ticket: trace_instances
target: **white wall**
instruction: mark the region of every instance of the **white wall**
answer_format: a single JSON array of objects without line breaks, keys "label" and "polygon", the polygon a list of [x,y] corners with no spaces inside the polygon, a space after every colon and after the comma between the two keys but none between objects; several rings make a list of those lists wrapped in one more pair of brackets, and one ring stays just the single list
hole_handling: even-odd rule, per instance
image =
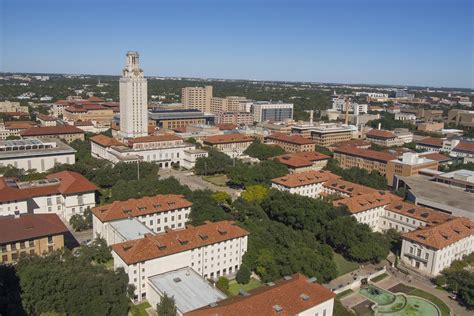
[{"label": "white wall", "polygon": [[6,166],[10,165],[25,170],[34,169],[38,172],[43,172],[49,169],[53,168],[56,163],[61,164],[75,164],[75,156],[72,152],[71,154],[59,154],[52,156],[42,156],[22,157],[7,159],[0,159],[0,166]]},{"label": "white wall", "polygon": [[299,316],[332,316],[333,314],[334,303],[334,299],[330,299],[330,300],[324,302],[302,312],[297,314]]}]

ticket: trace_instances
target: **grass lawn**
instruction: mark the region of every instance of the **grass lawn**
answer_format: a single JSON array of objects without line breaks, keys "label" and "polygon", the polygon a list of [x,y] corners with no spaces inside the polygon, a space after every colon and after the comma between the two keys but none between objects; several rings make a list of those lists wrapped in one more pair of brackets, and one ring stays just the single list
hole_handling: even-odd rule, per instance
[{"label": "grass lawn", "polygon": [[353,293],[355,292],[351,289],[348,289],[336,295],[336,298],[339,299],[340,299]]},{"label": "grass lawn", "polygon": [[371,279],[371,282],[377,283],[376,282],[380,281],[388,276],[388,274],[384,273],[376,277]]},{"label": "grass lawn", "polygon": [[202,179],[215,185],[218,186],[224,187],[229,179],[228,178],[226,175],[215,175],[213,176],[203,176]]},{"label": "grass lawn", "polygon": [[131,315],[136,316],[148,316],[148,314],[146,311],[147,308],[151,307],[149,303],[147,302],[143,303],[138,305],[130,304],[130,310]]},{"label": "grass lawn", "polygon": [[407,293],[409,295],[418,296],[426,299],[430,301],[436,305],[439,309],[441,311],[441,315],[444,316],[449,316],[450,314],[450,310],[449,308],[442,300],[435,296],[431,294],[420,289],[414,288],[413,287],[411,291]]},{"label": "grass lawn", "polygon": [[349,261],[347,260],[342,256],[340,254],[334,253],[334,261],[336,265],[338,272],[338,276],[340,276],[353,271],[357,269],[359,267],[358,263]]},{"label": "grass lawn", "polygon": [[261,286],[262,284],[261,282],[253,278],[251,278],[248,284],[240,284],[238,283],[234,280],[230,281],[229,285],[229,289],[228,292],[233,296],[238,295],[241,288],[247,291]]}]

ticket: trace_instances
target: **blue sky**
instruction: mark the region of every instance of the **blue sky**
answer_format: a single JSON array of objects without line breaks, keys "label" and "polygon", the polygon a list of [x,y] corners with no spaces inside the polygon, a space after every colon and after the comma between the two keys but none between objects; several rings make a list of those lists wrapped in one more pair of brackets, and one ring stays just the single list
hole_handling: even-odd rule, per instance
[{"label": "blue sky", "polygon": [[140,51],[142,67],[147,75],[300,81],[444,86],[474,88],[474,17],[473,0],[375,0],[291,1],[181,0],[170,1],[120,0],[0,0],[0,71],[108,74],[119,74],[123,66],[127,49]]}]

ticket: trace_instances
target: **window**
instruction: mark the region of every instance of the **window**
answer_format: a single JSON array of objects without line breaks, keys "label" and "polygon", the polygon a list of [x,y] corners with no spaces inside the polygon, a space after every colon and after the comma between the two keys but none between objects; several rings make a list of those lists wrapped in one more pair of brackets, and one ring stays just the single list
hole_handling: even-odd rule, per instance
[{"label": "window", "polygon": [[48,247],[48,252],[53,252],[54,250],[53,246],[51,245],[49,246]]},{"label": "window", "polygon": [[48,236],[48,244],[52,244],[53,242],[53,236]]},{"label": "window", "polygon": [[31,256],[35,255],[35,252],[32,248],[29,253],[30,253]]},{"label": "window", "polygon": [[6,252],[7,250],[7,246],[5,245],[1,245],[0,248],[0,252]]},{"label": "window", "polygon": [[2,262],[7,262],[8,260],[8,255],[2,255]]},{"label": "window", "polygon": [[429,253],[425,253],[425,259],[428,260],[429,258]]}]

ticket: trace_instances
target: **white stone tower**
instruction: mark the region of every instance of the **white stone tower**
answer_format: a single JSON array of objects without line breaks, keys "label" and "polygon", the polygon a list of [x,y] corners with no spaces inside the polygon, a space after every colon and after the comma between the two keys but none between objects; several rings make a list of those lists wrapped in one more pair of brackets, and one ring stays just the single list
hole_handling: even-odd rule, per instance
[{"label": "white stone tower", "polygon": [[148,136],[148,122],[147,99],[147,81],[142,70],[139,66],[139,56],[138,52],[129,51],[127,54],[127,59],[125,68],[123,70],[119,85],[120,101],[120,127],[119,136],[127,139],[144,136]]}]

